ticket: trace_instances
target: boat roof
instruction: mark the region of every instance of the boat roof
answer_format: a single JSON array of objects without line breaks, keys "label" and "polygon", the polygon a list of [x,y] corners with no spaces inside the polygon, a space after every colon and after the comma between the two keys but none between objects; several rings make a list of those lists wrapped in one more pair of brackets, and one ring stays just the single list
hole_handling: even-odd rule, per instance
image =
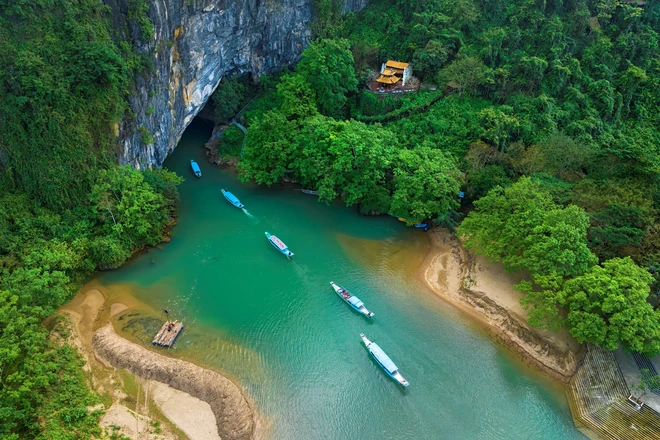
[{"label": "boat roof", "polygon": [[391,373],[397,372],[397,367],[392,361],[385,353],[375,342],[368,346],[370,351],[377,360]]},{"label": "boat roof", "polygon": [[276,245],[279,249],[284,250],[288,249],[287,248],[287,247],[280,239],[273,235],[270,235],[269,240]]},{"label": "boat roof", "polygon": [[226,190],[224,192],[225,197],[228,198],[233,201],[239,202],[238,198],[230,192]]},{"label": "boat roof", "polygon": [[350,303],[357,307],[363,306],[364,305],[362,301],[358,298],[354,296],[353,296],[348,299],[348,300]]}]

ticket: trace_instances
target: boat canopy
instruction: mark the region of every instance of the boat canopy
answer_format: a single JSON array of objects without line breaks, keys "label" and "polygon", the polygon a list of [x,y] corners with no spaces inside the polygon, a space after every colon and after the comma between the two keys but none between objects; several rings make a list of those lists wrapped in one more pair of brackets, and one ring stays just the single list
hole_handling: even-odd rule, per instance
[{"label": "boat canopy", "polygon": [[224,193],[225,197],[235,204],[240,204],[240,202],[237,197],[228,191],[225,190]]},{"label": "boat canopy", "polygon": [[392,361],[385,353],[376,343],[373,343],[368,346],[370,351],[373,355],[389,373],[393,374],[397,371],[397,367]]},{"label": "boat canopy", "polygon": [[193,160],[191,160],[191,166],[195,175],[196,175],[199,177],[201,177],[201,170],[198,164]]},{"label": "boat canopy", "polygon": [[358,297],[353,296],[347,300],[353,305],[358,308],[365,305],[363,303]]}]

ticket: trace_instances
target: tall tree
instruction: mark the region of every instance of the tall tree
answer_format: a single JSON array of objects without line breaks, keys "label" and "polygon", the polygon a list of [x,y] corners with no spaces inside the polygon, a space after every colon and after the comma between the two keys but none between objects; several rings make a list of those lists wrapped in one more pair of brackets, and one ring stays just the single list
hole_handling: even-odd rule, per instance
[{"label": "tall tree", "polygon": [[439,150],[432,149],[428,147],[419,147],[414,150],[401,150],[398,156],[397,165],[394,171],[394,178],[395,188],[392,199],[391,211],[396,215],[405,217],[408,223],[416,223],[430,218],[434,218],[458,207],[458,195],[460,188],[459,178],[460,174],[453,159]]},{"label": "tall tree", "polygon": [[464,92],[469,95],[477,94],[480,87],[493,83],[493,71],[484,65],[484,63],[477,57],[468,56],[454,61],[438,73],[438,83],[444,86],[449,83],[461,93]]},{"label": "tall tree", "polygon": [[297,72],[301,74],[314,92],[319,109],[324,115],[338,117],[343,116],[343,108],[347,101],[347,94],[356,91],[358,82],[354,68],[354,62],[348,41],[341,39],[332,40],[322,39],[312,42],[303,52],[302,57],[297,67]]},{"label": "tall tree", "polygon": [[566,282],[561,292],[560,301],[568,310],[566,321],[570,333],[580,342],[591,342],[602,346],[610,350],[616,349],[620,342],[626,349],[654,355],[660,352],[660,312],[654,311],[651,305],[647,302],[650,292],[649,284],[654,280],[647,270],[636,265],[630,257],[607,260],[602,266],[593,266],[590,271]]},{"label": "tall tree", "polygon": [[459,228],[458,233],[465,241],[466,246],[494,260],[500,260],[509,270],[528,269],[534,274],[543,275],[575,276],[583,273],[596,263],[596,257],[587,248],[587,229],[589,221],[584,211],[573,205],[563,209],[554,203],[550,194],[541,188],[539,183],[529,177],[522,177],[519,181],[507,188],[496,187],[484,197],[475,202],[475,210],[468,215]]}]

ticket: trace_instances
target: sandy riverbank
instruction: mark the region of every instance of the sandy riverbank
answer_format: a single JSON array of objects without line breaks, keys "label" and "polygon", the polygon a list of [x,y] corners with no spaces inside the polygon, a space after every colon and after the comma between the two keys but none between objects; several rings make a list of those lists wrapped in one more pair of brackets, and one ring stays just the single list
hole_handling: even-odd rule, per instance
[{"label": "sandy riverbank", "polygon": [[500,264],[489,263],[482,257],[471,256],[462,246],[460,242],[445,230],[440,228],[429,231],[432,248],[422,265],[420,272],[424,282],[440,297],[458,307],[483,324],[507,347],[531,365],[564,382],[568,382],[574,373],[583,354],[580,346],[565,330],[557,333],[531,327],[527,322],[527,314],[519,302],[521,294],[513,289],[514,284],[518,283],[523,276],[506,272]]},{"label": "sandy riverbank", "polygon": [[253,409],[238,386],[220,374],[185,361],[166,357],[126,340],[115,333],[110,318],[127,310],[128,306],[117,302],[109,304],[102,292],[94,288],[84,289],[68,304],[59,312],[68,316],[73,332],[70,342],[79,348],[87,362],[85,370],[89,375],[92,387],[108,401],[106,412],[100,424],[108,431],[120,427],[120,433],[131,438],[167,439],[184,438],[195,440],[246,440],[254,437],[256,423]]}]

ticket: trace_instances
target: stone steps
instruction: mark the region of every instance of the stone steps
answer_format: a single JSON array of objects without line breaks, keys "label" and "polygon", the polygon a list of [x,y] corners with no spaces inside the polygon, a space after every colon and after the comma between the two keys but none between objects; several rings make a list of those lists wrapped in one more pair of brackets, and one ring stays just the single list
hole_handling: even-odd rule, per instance
[{"label": "stone steps", "polygon": [[575,418],[586,425],[604,439],[613,440],[643,440],[660,439],[660,414],[645,405],[641,410],[637,410],[626,400],[630,394],[623,376],[612,353],[596,346],[588,346],[584,362],[572,380],[568,391],[570,404]]}]

